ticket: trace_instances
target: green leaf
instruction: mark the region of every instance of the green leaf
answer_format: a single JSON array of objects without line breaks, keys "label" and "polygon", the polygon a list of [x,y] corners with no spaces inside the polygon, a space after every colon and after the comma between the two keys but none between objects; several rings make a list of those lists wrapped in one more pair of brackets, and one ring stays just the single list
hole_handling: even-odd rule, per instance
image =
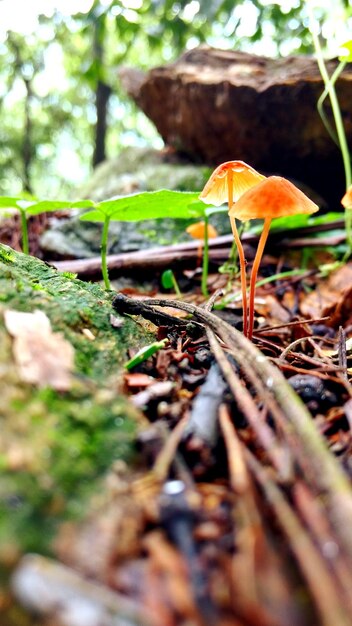
[{"label": "green leaf", "polygon": [[300,214],[284,217],[274,219],[272,225],[272,230],[289,230],[304,227],[308,225],[309,218],[307,214]]},{"label": "green leaf", "polygon": [[167,338],[160,341],[153,342],[153,343],[146,346],[139,350],[134,357],[125,363],[124,367],[129,370],[143,362],[148,358],[153,355],[158,351],[166,346],[169,340]]},{"label": "green leaf", "polygon": [[144,192],[128,196],[125,196],[96,204],[96,211],[87,213],[81,216],[81,220],[96,221],[104,221],[103,214],[117,221],[139,221],[151,219],[162,219],[166,218],[181,219],[204,217],[206,209],[204,203],[199,200],[199,192],[185,192],[164,190],[149,192]]},{"label": "green leaf", "polygon": [[[273,219],[271,228],[271,232],[280,231],[291,230],[308,226],[313,226],[321,224],[332,223],[337,220],[343,220],[343,213],[331,212],[323,215],[312,216],[305,214],[301,214],[284,217]],[[262,230],[262,224],[256,224],[249,229],[251,233],[260,233]]]},{"label": "green leaf", "polygon": [[344,51],[339,57],[339,60],[343,62],[352,62],[352,40],[349,40],[349,41],[345,43],[341,46]]},{"label": "green leaf", "polygon": [[22,198],[14,197],[0,197],[0,209],[13,208],[18,208],[18,204],[17,204],[21,199]]},{"label": "green leaf", "polygon": [[228,206],[226,205],[227,206],[213,207],[206,207],[205,214],[209,217],[212,215],[219,213],[228,213]]},{"label": "green leaf", "polygon": [[172,289],[174,286],[174,275],[172,270],[171,269],[167,269],[162,273],[161,278],[161,282],[164,289]]},{"label": "green leaf", "polygon": [[96,206],[96,203],[93,201],[89,199],[85,199],[77,201],[76,201],[70,205],[74,208],[82,208],[82,209]]},{"label": "green leaf", "polygon": [[37,215],[45,212],[49,212],[56,211],[62,209],[87,208],[94,206],[94,202],[90,200],[83,200],[75,202],[54,200],[44,200],[32,204],[27,210],[27,213],[31,215]]},{"label": "green leaf", "polygon": [[105,216],[103,212],[97,209],[96,209],[88,211],[80,216],[80,220],[87,221],[100,222],[104,222],[105,220]]}]

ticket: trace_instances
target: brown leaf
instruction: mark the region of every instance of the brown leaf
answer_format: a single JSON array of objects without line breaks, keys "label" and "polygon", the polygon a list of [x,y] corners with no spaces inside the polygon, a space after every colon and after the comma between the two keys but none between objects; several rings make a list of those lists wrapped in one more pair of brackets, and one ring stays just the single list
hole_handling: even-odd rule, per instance
[{"label": "brown leaf", "polygon": [[155,378],[144,373],[128,373],[130,372],[124,374],[124,380],[127,387],[132,388],[144,388],[149,386],[155,383]]},{"label": "brown leaf", "polygon": [[307,295],[301,304],[300,308],[302,313],[309,317],[314,317],[331,316],[331,320],[328,322],[330,326],[336,327],[341,324],[346,324],[351,315],[352,295],[352,263],[343,266],[330,274],[329,278],[317,285],[316,289]]},{"label": "brown leaf", "polygon": [[7,309],[4,314],[5,324],[8,331],[13,337],[13,352],[20,376],[23,381],[42,387],[49,386],[60,391],[67,391],[71,385],[71,373],[74,361],[74,350],[71,344],[59,333],[52,333],[50,321],[44,312],[36,310],[32,313],[25,313]]}]

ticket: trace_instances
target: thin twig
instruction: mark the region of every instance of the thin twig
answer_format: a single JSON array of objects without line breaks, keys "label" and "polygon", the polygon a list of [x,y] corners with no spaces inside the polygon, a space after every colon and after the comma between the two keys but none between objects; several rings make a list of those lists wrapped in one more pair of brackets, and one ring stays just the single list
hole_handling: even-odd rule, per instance
[{"label": "thin twig", "polygon": [[232,423],[227,409],[225,405],[221,405],[219,409],[219,419],[220,425],[224,438],[227,449],[228,464],[229,468],[230,482],[233,489],[237,494],[241,494],[247,491],[249,486],[249,478],[246,466],[243,458],[242,447],[238,438],[234,427]]},{"label": "thin twig", "polygon": [[290,505],[281,491],[271,478],[268,471],[264,469],[249,451],[245,449],[244,453],[249,467],[264,493],[267,500],[270,504],[282,529],[289,541],[289,545],[296,558],[302,573],[308,584],[324,626],[350,626],[350,616],[341,603],[341,597],[336,588],[336,584],[326,564]]},{"label": "thin twig", "polygon": [[330,319],[330,316],[326,316],[319,318],[313,318],[291,321],[293,322],[284,323],[272,326],[266,326],[255,330],[254,335],[269,331],[275,330],[283,328],[288,328],[294,326],[302,325],[307,324],[317,324]]},{"label": "thin twig", "polygon": [[236,585],[239,595],[243,595],[251,604],[259,604],[256,574],[256,550],[263,531],[261,526],[255,501],[253,497],[252,481],[247,469],[243,453],[243,448],[232,423],[226,405],[221,405],[219,412],[219,420],[226,447],[230,482],[232,488],[239,497],[236,503],[236,516],[239,521],[239,527],[236,531],[237,563],[238,568],[238,556],[240,561],[241,581],[236,580]]},{"label": "thin twig", "polygon": [[339,365],[343,372],[343,377],[348,380],[347,368],[347,364],[346,341],[346,333],[341,325],[338,332],[338,361]]},{"label": "thin twig", "polygon": [[[293,365],[286,362],[282,362],[278,359],[274,358],[270,358],[271,361],[279,366],[281,370],[292,371],[298,374],[302,374],[306,375],[310,373],[310,371],[304,368]],[[328,373],[315,370],[314,372],[314,376],[326,381],[327,380],[334,382],[338,384],[343,384],[343,381],[339,378]]]},{"label": "thin twig", "polygon": [[188,421],[188,416],[185,416],[179,421],[166,440],[164,445],[157,457],[152,471],[159,481],[165,481],[168,475],[169,469],[174,460],[178,446],[181,440]]},{"label": "thin twig", "polygon": [[255,433],[261,446],[263,447],[274,466],[277,470],[282,480],[288,481],[291,476],[292,470],[292,460],[289,453],[281,447],[274,432],[262,418],[255,402],[247,389],[242,383],[217,340],[213,332],[208,330],[207,334],[210,346],[227,382],[240,409]]},{"label": "thin twig", "polygon": [[[207,329],[207,335],[210,346],[218,363],[239,407],[256,434],[260,443],[266,451],[274,466],[277,470],[282,480],[287,481],[292,477],[292,460],[289,453],[283,450],[272,430],[263,419],[252,397],[245,386],[241,384],[240,379],[229,362],[213,331]],[[210,311],[215,302],[217,297],[221,295],[221,290],[217,291],[212,296],[205,305],[205,310]]]},{"label": "thin twig", "polygon": [[350,567],[338,545],[332,529],[326,516],[324,509],[319,500],[312,493],[307,485],[298,479],[293,486],[293,501],[300,516],[309,530],[319,548],[321,553],[325,558],[344,596],[344,602],[347,607],[350,614],[352,615],[352,598],[351,594],[352,584],[352,572]]}]

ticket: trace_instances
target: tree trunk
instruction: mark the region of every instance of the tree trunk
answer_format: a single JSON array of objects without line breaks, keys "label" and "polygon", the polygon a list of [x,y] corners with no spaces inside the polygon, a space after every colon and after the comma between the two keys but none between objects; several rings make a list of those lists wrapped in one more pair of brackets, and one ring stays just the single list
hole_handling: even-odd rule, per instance
[{"label": "tree trunk", "polygon": [[93,168],[106,158],[107,115],[109,98],[111,93],[111,88],[104,80],[103,67],[104,69],[104,49],[103,45],[105,29],[105,22],[102,15],[100,19],[97,19],[95,23],[93,48],[94,60],[97,64],[98,70],[98,74],[95,95],[96,118],[94,151],[93,156]]},{"label": "tree trunk", "polygon": [[32,193],[31,178],[30,172],[33,153],[32,146],[32,130],[31,107],[31,102],[33,94],[31,86],[31,81],[28,79],[23,79],[26,89],[26,96],[24,106],[24,130],[22,146],[23,172],[23,190]]},{"label": "tree trunk", "polygon": [[95,142],[93,158],[93,167],[94,167],[106,158],[106,145],[107,123],[107,118],[108,104],[111,93],[111,88],[106,84],[99,80],[97,85],[95,102],[96,110]]}]

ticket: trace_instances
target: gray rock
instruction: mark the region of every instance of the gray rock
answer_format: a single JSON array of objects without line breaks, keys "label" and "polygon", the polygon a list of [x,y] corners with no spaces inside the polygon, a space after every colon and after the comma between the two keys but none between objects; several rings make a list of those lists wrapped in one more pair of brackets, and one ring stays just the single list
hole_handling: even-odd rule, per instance
[{"label": "gray rock", "polygon": [[101,201],[116,195],[125,195],[142,191],[151,191],[165,188],[183,191],[194,191],[201,190],[211,171],[207,166],[194,164],[181,158],[171,151],[160,151],[148,148],[129,147],[122,150],[118,157],[108,160],[97,166],[90,179],[78,192],[78,198],[89,198],[96,201]]}]

